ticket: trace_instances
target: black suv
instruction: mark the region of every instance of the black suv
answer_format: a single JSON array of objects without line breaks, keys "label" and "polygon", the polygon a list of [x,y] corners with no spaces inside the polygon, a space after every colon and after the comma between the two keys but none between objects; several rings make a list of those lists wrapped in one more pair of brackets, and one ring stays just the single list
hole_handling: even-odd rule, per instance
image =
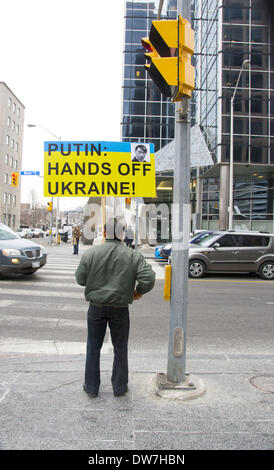
[{"label": "black suv", "polygon": [[206,272],[257,272],[264,280],[274,280],[274,234],[257,232],[235,231],[217,231],[200,240],[197,244],[191,244],[189,248],[189,276],[193,278],[200,278],[204,276]]}]

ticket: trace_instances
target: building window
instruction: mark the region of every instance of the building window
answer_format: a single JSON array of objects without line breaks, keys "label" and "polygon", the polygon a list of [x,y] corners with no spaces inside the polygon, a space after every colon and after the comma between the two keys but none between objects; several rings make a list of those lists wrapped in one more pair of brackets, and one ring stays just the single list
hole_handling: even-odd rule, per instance
[{"label": "building window", "polygon": [[17,141],[16,143],[16,151],[17,153],[19,149],[19,145]]},{"label": "building window", "polygon": [[10,157],[10,165],[12,168],[13,164],[13,157]]},{"label": "building window", "polygon": [[8,127],[10,127],[11,121],[11,119],[8,115],[8,118],[7,123]]},{"label": "building window", "polygon": [[12,200],[13,198],[13,206],[16,206],[16,195],[13,195]]},{"label": "building window", "polygon": [[9,156],[7,153],[5,156],[5,163],[8,164],[9,162]]},{"label": "building window", "polygon": [[20,116],[20,109],[21,108],[17,107],[17,114],[19,118]]},{"label": "building window", "polygon": [[18,160],[14,159],[14,169],[17,169],[17,161]]},{"label": "building window", "polygon": [[6,173],[5,172],[4,178],[4,182],[7,183],[8,183],[9,175]]},{"label": "building window", "polygon": [[7,201],[7,194],[5,191],[3,194],[3,201],[5,205]]},{"label": "building window", "polygon": [[6,144],[9,145],[10,141],[10,136],[8,135],[6,135]]},{"label": "building window", "polygon": [[16,105],[17,104],[13,103],[13,112],[16,112]]},{"label": "building window", "polygon": [[16,133],[19,134],[19,125],[16,125]]}]

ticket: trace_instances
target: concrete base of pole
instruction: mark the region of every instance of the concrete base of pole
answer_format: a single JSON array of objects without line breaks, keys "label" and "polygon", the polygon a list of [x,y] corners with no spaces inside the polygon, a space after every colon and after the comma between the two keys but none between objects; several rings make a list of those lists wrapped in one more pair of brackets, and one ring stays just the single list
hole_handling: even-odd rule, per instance
[{"label": "concrete base of pole", "polygon": [[178,383],[169,382],[167,379],[167,375],[163,373],[158,373],[154,379],[154,393],[158,396],[165,399],[185,401],[190,400],[197,398],[201,396],[205,393],[205,387],[203,383],[200,378],[194,375],[190,374],[185,374],[185,378],[184,382]]}]

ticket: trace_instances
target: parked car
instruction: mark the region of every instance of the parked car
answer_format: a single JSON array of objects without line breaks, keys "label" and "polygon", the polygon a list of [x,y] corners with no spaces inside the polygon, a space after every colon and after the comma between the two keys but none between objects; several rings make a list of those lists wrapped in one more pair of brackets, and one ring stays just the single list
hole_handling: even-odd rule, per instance
[{"label": "parked car", "polygon": [[43,230],[42,230],[38,228],[33,228],[32,230],[31,228],[32,238],[42,238],[44,237],[44,233]]},{"label": "parked car", "polygon": [[16,233],[20,236],[18,237],[28,239],[32,238],[32,233],[30,229],[24,228],[20,228],[16,230]]},{"label": "parked car", "polygon": [[[163,259],[167,259],[170,257],[172,249],[172,243],[169,242],[159,247],[159,257],[160,255]],[[213,231],[205,230],[204,231],[200,231],[193,236],[190,240],[190,244],[198,243],[198,242],[209,234],[214,233]]]},{"label": "parked car", "polygon": [[158,259],[165,259],[160,253],[160,249],[161,249],[163,245],[158,245],[160,246],[156,246],[154,250],[155,258]]},{"label": "parked car", "polygon": [[25,274],[31,274],[33,273],[46,264],[47,256],[42,247],[32,241],[23,239],[7,226],[4,224],[0,223],[0,274],[12,273]]},{"label": "parked car", "polygon": [[168,259],[169,255],[170,256],[172,249],[172,243],[168,242],[170,243],[167,243],[163,245],[162,246],[159,251],[161,256],[165,259]]},{"label": "parked car", "polygon": [[232,231],[217,231],[200,240],[198,243],[191,244],[189,250],[189,276],[192,278],[202,278],[206,273],[213,272],[257,272],[264,280],[274,280],[274,234],[258,232]]}]

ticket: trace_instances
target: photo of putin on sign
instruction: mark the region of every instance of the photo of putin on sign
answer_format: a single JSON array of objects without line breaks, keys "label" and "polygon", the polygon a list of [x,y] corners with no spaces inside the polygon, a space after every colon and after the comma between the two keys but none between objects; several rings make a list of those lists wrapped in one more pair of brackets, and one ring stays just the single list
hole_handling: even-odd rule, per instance
[{"label": "photo of putin on sign", "polygon": [[131,158],[132,162],[149,162],[150,160],[150,155],[149,144],[131,144]]}]

